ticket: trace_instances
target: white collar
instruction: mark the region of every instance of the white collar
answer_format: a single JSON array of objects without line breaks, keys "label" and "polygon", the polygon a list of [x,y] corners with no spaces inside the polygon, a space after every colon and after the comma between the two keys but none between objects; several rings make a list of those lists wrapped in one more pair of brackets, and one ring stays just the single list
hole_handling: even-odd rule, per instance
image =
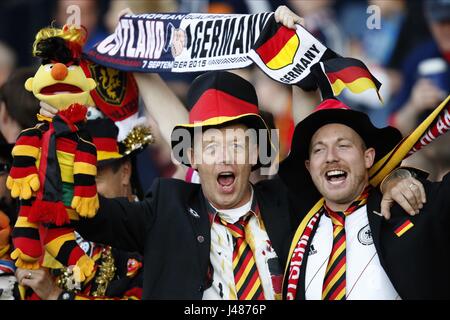
[{"label": "white collar", "polygon": [[235,223],[242,217],[246,215],[250,210],[251,212],[251,205],[252,207],[254,193],[253,192],[253,188],[251,188],[251,196],[249,201],[243,205],[237,208],[227,209],[220,210],[216,208],[210,203],[211,207],[216,211],[220,218],[224,220],[228,223],[234,224]]}]

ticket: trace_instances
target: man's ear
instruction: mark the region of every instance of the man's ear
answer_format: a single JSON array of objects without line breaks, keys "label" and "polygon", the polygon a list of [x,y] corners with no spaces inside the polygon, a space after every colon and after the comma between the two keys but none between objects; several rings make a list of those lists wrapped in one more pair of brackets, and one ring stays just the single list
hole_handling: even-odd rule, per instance
[{"label": "man's ear", "polygon": [[197,165],[195,161],[195,157],[194,150],[193,148],[188,148],[187,151],[187,155],[189,162],[191,166],[194,170],[197,170]]},{"label": "man's ear", "polygon": [[310,171],[310,160],[305,160],[304,165],[305,163],[305,166],[309,173]]},{"label": "man's ear", "polygon": [[128,160],[123,163],[121,167],[121,182],[123,185],[127,185],[130,183],[132,172],[132,165],[130,160]]},{"label": "man's ear", "polygon": [[374,163],[375,155],[376,152],[374,148],[369,148],[365,150],[364,155],[365,162],[365,166],[367,169],[371,168]]},{"label": "man's ear", "polygon": [[34,79],[35,78],[31,77],[27,79],[25,83],[25,85],[24,85],[26,90],[32,92],[33,82]]}]

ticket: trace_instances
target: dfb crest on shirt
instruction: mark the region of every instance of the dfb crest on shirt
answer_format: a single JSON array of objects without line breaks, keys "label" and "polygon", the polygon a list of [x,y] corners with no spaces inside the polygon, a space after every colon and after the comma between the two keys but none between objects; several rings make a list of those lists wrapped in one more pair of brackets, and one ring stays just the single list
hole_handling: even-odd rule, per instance
[{"label": "dfb crest on shirt", "polygon": [[310,256],[316,254],[317,252],[317,251],[312,243],[309,249],[308,255]]},{"label": "dfb crest on shirt", "polygon": [[369,245],[373,244],[372,232],[371,231],[369,224],[367,224],[367,225],[360,229],[358,233],[358,240],[361,244],[365,245]]}]

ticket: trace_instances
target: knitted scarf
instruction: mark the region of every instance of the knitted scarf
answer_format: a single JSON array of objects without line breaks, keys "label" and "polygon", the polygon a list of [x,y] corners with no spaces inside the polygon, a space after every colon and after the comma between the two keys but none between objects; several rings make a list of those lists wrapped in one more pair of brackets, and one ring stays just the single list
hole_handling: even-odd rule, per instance
[{"label": "knitted scarf", "polygon": [[30,222],[36,222],[53,223],[58,225],[68,224],[70,220],[62,200],[63,188],[60,169],[57,157],[57,153],[56,142],[57,138],[65,136],[69,134],[77,132],[79,129],[76,124],[85,120],[87,108],[79,104],[73,104],[67,109],[59,111],[50,124],[47,131],[43,133],[41,153],[39,169],[39,179],[42,186],[37,193],[36,198],[33,204],[28,218]]}]

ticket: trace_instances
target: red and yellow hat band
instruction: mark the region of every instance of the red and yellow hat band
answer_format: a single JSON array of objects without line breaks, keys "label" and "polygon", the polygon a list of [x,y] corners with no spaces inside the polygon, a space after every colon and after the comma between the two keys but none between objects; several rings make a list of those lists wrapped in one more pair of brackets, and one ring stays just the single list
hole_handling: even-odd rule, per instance
[{"label": "red and yellow hat band", "polygon": [[189,117],[189,123],[192,124],[209,121],[214,118],[228,117],[230,121],[233,118],[251,114],[255,115],[259,115],[258,107],[254,104],[248,102],[233,96],[225,92],[215,89],[208,89],[201,96],[190,112]]}]

